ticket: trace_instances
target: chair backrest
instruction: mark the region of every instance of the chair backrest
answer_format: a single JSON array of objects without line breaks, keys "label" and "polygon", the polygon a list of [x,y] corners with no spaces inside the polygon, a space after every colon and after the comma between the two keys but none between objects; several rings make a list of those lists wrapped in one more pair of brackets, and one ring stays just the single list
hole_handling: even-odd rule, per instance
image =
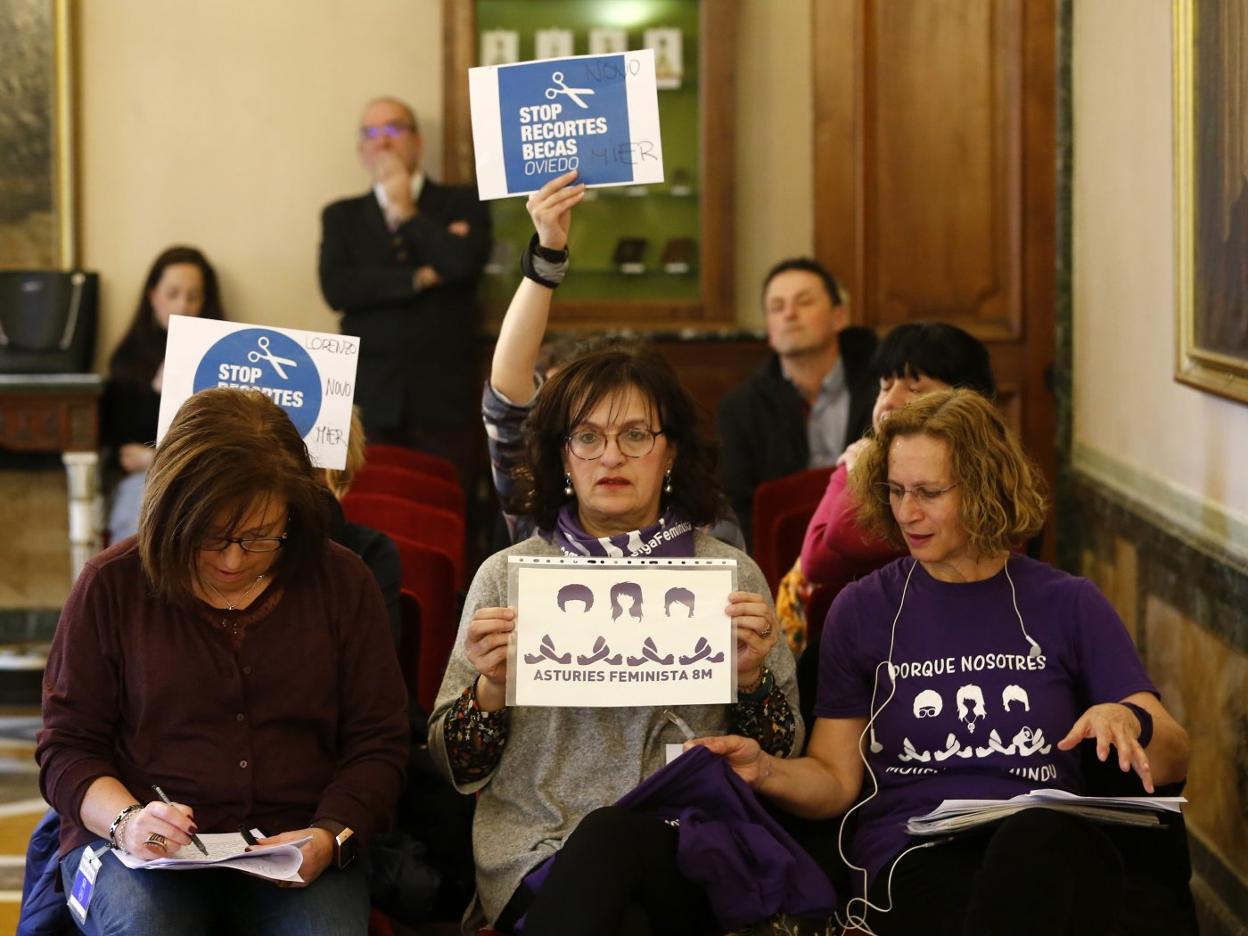
[{"label": "chair backrest", "polygon": [[400,614],[401,628],[399,650],[399,661],[409,695],[414,697],[419,695],[421,626],[422,610],[420,599],[416,593],[403,587],[400,592]]},{"label": "chair backrest", "polygon": [[378,529],[394,538],[401,537],[441,550],[451,558],[454,567],[453,588],[463,588],[465,572],[465,522],[463,517],[447,510],[418,503],[402,498],[378,494],[365,494],[349,491],[342,501],[344,513],[350,521]]},{"label": "chair backrest", "polygon": [[377,444],[369,444],[365,450],[366,465],[389,465],[403,467],[459,484],[459,476],[454,463],[447,459],[428,453],[391,445]]},{"label": "chair backrest", "polygon": [[356,475],[352,483],[351,491],[360,494],[380,494],[399,497],[448,510],[461,516],[465,515],[465,496],[457,484],[433,475],[394,465],[375,465],[365,464]]},{"label": "chair backrest", "polygon": [[[404,618],[400,654],[409,688],[427,714],[432,710],[458,630],[458,605],[453,582],[453,571],[449,558],[436,549],[400,536],[392,536],[399,550],[402,572],[401,610]],[[405,595],[413,597],[419,602],[418,642],[415,649],[405,644],[409,639],[407,613],[403,603]]]},{"label": "chair backrest", "polygon": [[[823,496],[833,468],[825,467],[801,472],[762,483],[756,488],[753,503],[753,535],[752,554],[774,592],[779,581],[792,565],[801,549],[801,537],[797,537],[797,549],[791,549],[792,526],[799,521],[793,519],[804,511],[807,522],[813,514]],[[782,543],[779,539],[781,521],[785,521],[786,540]]]}]

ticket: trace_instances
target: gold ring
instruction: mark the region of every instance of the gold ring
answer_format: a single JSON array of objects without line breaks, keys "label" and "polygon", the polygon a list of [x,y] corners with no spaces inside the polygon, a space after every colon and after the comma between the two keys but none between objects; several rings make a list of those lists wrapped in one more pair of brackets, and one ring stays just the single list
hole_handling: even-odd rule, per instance
[{"label": "gold ring", "polygon": [[167,842],[165,836],[158,833],[153,833],[149,835],[144,844],[150,847],[157,848],[163,851],[167,851]]},{"label": "gold ring", "polygon": [[772,630],[771,626],[769,624],[765,629],[759,632],[759,636],[764,639],[766,639],[770,637]]}]

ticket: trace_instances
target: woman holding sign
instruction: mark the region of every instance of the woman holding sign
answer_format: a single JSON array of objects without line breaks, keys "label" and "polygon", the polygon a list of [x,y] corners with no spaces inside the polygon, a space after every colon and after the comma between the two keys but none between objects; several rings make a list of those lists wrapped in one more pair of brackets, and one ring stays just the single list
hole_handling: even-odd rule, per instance
[{"label": "woman holding sign", "polygon": [[699,739],[760,793],[796,814],[815,819],[842,816],[842,853],[858,876],[859,894],[848,906],[850,924],[873,933],[1120,933],[1124,886],[1123,858],[1105,828],[1086,819],[1043,809],[1025,811],[951,838],[908,834],[907,824],[950,799],[1005,800],[1040,788],[1085,793],[1091,754],[1115,768],[1100,782],[1119,781],[1133,771],[1146,792],[1186,777],[1187,735],[1163,706],[1118,615],[1092,584],[1010,550],[1038,533],[1046,517],[1041,477],[997,408],[977,391],[960,389],[923,393],[877,426],[849,477],[860,521],[868,532],[908,551],[908,555],[843,588],[832,606],[820,649],[820,680],[808,756],[791,760],[775,759],[750,738]]},{"label": "woman holding sign", "polygon": [[[786,757],[800,748],[802,729],[798,716],[793,658],[780,637],[764,579],[751,559],[694,528],[714,521],[720,502],[714,479],[714,451],[701,432],[695,406],[668,364],[651,350],[599,350],[569,362],[540,389],[529,424],[527,509],[538,527],[536,535],[486,560],[472,583],[457,640],[431,720],[429,746],[460,791],[479,793],[474,833],[479,909],[497,928],[512,929],[523,916],[525,934],[634,931],[697,933],[717,928],[705,892],[682,876],[676,864],[677,831],[660,820],[608,807],[664,764],[665,746],[686,740],[678,721],[697,734],[737,733],[750,737],[773,756]],[[736,628],[739,702],[673,707],[674,720],[659,707],[549,708],[507,706],[508,642],[517,623],[517,611],[507,606],[508,556],[609,556],[734,558],[739,564],[739,591],[731,594],[726,611]],[[545,318],[553,291],[568,269],[567,239],[572,208],[584,197],[570,173],[541,188],[527,203],[537,231],[521,264],[525,274],[512,303],[508,319]],[[658,635],[678,619],[663,616],[661,595],[646,602],[645,615]],[[540,888],[531,874],[541,866],[545,877]],[[566,651],[550,647],[552,659]]]},{"label": "woman holding sign", "polygon": [[[85,933],[190,934],[249,932],[297,936],[366,934],[369,908],[367,869],[352,861],[356,845],[387,823],[401,788],[409,740],[407,700],[376,581],[358,556],[327,540],[325,494],[300,435],[285,412],[262,393],[213,388],[185,401],[154,454],[137,534],[90,559],[79,576],[58,623],[44,677],[43,720],[36,753],[42,794],[60,815],[61,873],[66,893],[78,893],[100,859],[81,928]],[[161,858],[202,856],[244,852],[255,829],[263,846],[289,844],[301,853],[297,877],[275,882],[227,870],[160,871],[141,863]]]}]

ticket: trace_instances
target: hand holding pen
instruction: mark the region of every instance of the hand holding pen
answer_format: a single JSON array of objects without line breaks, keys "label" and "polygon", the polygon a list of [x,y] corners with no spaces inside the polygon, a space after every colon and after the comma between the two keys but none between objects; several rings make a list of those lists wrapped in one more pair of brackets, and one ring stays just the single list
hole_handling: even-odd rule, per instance
[{"label": "hand holding pen", "polygon": [[[159,785],[152,785],[153,789],[167,809],[162,817],[174,830],[177,834],[166,832],[153,832],[143,841],[143,845],[150,849],[167,853],[169,840],[181,845],[192,844],[206,857],[209,852],[196,834],[197,829],[193,821],[193,814],[189,807],[173,803]],[[180,841],[185,836],[189,841]]]}]

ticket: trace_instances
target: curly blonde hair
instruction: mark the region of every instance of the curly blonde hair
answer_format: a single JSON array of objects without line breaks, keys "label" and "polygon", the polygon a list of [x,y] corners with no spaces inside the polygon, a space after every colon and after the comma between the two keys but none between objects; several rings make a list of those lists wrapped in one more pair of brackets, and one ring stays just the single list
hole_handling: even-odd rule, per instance
[{"label": "curly blonde hair", "polygon": [[981,556],[998,555],[1034,537],[1043,527],[1047,506],[1045,481],[996,407],[979,393],[969,390],[949,390],[926,394],[890,415],[873,435],[872,443],[858,459],[848,481],[858,504],[857,520],[867,530],[903,549],[906,544],[889,504],[879,497],[875,485],[888,481],[888,453],[895,439],[921,434],[945,441],[950,450],[952,474],[958,486],[960,514],[971,548]]}]

